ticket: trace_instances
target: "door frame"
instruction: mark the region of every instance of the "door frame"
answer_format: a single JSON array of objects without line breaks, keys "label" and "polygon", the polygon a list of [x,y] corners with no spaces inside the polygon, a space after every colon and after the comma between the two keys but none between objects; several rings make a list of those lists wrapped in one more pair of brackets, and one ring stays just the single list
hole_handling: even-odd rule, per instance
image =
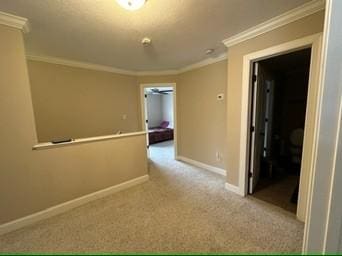
[{"label": "door frame", "polygon": [[140,94],[141,114],[142,130],[147,132],[146,137],[147,135],[147,142],[148,140],[148,131],[146,131],[146,125],[145,96],[145,89],[148,88],[157,87],[155,88],[164,87],[172,87],[173,89],[173,122],[174,128],[173,126],[174,132],[174,159],[176,159],[178,150],[177,135],[177,103],[176,105],[177,99],[177,88],[176,83],[168,83],[165,82],[161,83],[146,83],[140,84]]},{"label": "door frame", "polygon": [[[260,91],[260,86],[258,78],[259,66],[259,62],[252,62],[251,72],[252,72],[251,76],[255,77],[257,79],[251,81],[252,85],[251,85],[250,112],[250,127],[254,127],[254,129],[249,131],[249,140],[250,144],[249,151],[248,170],[249,168],[248,177],[248,187],[247,189],[249,194],[251,194],[257,181],[252,178],[258,175],[255,175],[257,171],[260,172],[260,164],[256,169],[256,163],[255,159],[257,158],[256,153],[260,153],[255,150],[256,142],[258,143],[256,133],[257,135],[257,124],[259,124],[258,120],[259,116],[257,116],[258,102],[258,95]],[[260,149],[260,145],[256,145],[259,147],[259,151]]]},{"label": "door frame", "polygon": [[[246,196],[248,191],[248,168],[250,140],[250,118],[251,90],[252,74],[251,76],[252,63],[258,61],[281,55],[303,49],[307,48],[311,48],[311,53],[310,70],[308,90],[307,105],[313,107],[312,114],[306,111],[305,124],[305,128],[303,146],[302,162],[306,164],[305,168],[301,169],[299,194],[297,210],[297,219],[304,221],[306,216],[308,195],[303,192],[308,192],[310,188],[313,165],[313,153],[315,150],[311,145],[316,145],[317,133],[317,124],[318,116],[317,101],[321,95],[320,85],[318,81],[318,72],[313,72],[320,63],[320,54],[322,38],[322,33],[318,33],[302,38],[298,39],[275,46],[245,55],[243,58],[242,96],[241,122],[240,151],[239,182],[239,191],[241,195]],[[309,128],[313,130],[313,140],[308,143],[307,132],[308,117],[315,126]],[[314,87],[313,83],[318,83]]]}]

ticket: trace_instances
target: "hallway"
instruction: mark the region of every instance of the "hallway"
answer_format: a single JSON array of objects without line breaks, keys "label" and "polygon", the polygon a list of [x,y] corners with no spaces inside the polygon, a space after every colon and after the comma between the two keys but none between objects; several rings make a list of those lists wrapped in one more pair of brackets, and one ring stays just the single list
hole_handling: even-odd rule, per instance
[{"label": "hallway", "polygon": [[172,159],[172,144],[165,142],[151,147],[150,175],[150,181],[140,185],[83,206],[66,213],[41,222],[37,224],[0,237],[0,252],[99,252],[250,252],[300,252],[301,248],[303,232],[303,224],[295,219],[295,215],[253,198],[242,198],[224,189],[225,178],[221,176]]}]

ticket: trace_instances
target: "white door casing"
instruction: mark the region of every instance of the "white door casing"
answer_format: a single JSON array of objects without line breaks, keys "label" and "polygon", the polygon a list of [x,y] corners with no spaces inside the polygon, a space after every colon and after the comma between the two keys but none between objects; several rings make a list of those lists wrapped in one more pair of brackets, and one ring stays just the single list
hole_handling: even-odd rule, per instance
[{"label": "white door casing", "polygon": [[[305,124],[306,124],[304,137],[302,163],[299,194],[297,214],[297,218],[304,221],[306,212],[307,198],[308,188],[311,181],[311,173],[313,158],[313,149],[311,146],[315,140],[317,113],[316,109],[317,99],[319,95],[319,85],[317,65],[320,63],[320,48],[322,36],[322,33],[312,35],[259,51],[245,55],[243,59],[242,103],[241,116],[240,156],[239,179],[239,186],[240,194],[247,195],[248,185],[248,163],[250,140],[249,142],[250,112],[250,105],[251,89],[250,85],[251,77],[251,63],[261,60],[306,48],[312,48],[308,93],[307,108],[311,111],[307,111],[306,115]],[[312,126],[308,128],[308,124]]]},{"label": "white door casing", "polygon": [[262,92],[260,74],[260,69],[259,71],[260,66],[258,62],[254,62],[253,65],[252,93],[252,99],[253,105],[252,103],[251,120],[251,134],[250,138],[251,142],[250,151],[249,177],[249,192],[251,195],[254,191],[259,179],[260,171],[261,145],[261,140],[260,136],[261,132],[261,124],[260,119],[262,102],[260,102]]},{"label": "white door casing", "polygon": [[[146,125],[146,121],[147,113],[145,98],[145,88],[172,87],[173,89],[173,119],[174,125],[173,123],[174,135],[174,158],[176,159],[178,153],[178,149],[177,124],[177,94],[177,88],[176,83],[170,83],[164,82],[162,83],[152,83],[140,84],[140,96],[141,112],[142,130],[144,131],[148,131],[148,125]],[[147,141],[148,143],[148,139],[147,137]],[[147,135],[148,137],[148,132]]]}]

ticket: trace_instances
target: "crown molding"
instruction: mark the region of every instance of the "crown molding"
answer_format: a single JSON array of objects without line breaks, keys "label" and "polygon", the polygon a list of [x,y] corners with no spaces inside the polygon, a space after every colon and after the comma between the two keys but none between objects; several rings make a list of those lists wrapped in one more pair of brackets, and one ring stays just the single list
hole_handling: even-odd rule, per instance
[{"label": "crown molding", "polygon": [[115,68],[108,66],[95,64],[86,62],[82,62],[65,59],[47,56],[42,56],[28,55],[26,56],[28,60],[44,62],[48,63],[61,65],[79,68],[101,71],[120,74],[129,75],[136,75],[136,72],[122,69]]},{"label": "crown molding", "polygon": [[173,69],[175,70],[171,70],[155,71],[139,71],[135,72],[135,75],[140,76],[150,76],[167,75],[175,75],[179,74],[179,70]]},{"label": "crown molding", "polygon": [[30,29],[29,26],[28,19],[3,12],[0,11],[0,23],[1,25],[5,25],[11,27],[22,30],[24,33],[28,33]]},{"label": "crown molding", "polygon": [[180,69],[169,70],[157,71],[137,71],[120,69],[109,66],[95,64],[86,62],[82,62],[65,59],[47,56],[28,55],[25,57],[29,60],[42,62],[61,65],[80,68],[113,73],[126,75],[141,76],[147,76],[170,75],[175,75],[179,74],[195,69],[224,60],[227,58],[227,54],[225,53],[213,58],[209,58],[204,60],[182,68]]},{"label": "crown molding", "polygon": [[285,25],[310,15],[324,9],[325,7],[325,0],[313,0],[298,7],[293,9],[273,18],[248,29],[244,31],[226,39],[222,41],[226,47],[230,47],[237,44],[247,40],[258,36]]},{"label": "crown molding", "polygon": [[224,53],[216,57],[212,57],[204,60],[187,66],[180,69],[178,73],[182,73],[196,69],[212,64],[222,61],[226,59],[227,59],[227,53]]}]

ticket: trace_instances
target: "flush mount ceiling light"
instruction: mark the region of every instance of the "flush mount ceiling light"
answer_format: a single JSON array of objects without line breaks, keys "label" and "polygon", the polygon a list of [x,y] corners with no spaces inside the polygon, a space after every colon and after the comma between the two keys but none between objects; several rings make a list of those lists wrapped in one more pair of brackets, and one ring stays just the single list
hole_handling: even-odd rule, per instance
[{"label": "flush mount ceiling light", "polygon": [[116,0],[120,6],[128,10],[132,11],[136,10],[140,8],[145,4],[146,0]]}]

